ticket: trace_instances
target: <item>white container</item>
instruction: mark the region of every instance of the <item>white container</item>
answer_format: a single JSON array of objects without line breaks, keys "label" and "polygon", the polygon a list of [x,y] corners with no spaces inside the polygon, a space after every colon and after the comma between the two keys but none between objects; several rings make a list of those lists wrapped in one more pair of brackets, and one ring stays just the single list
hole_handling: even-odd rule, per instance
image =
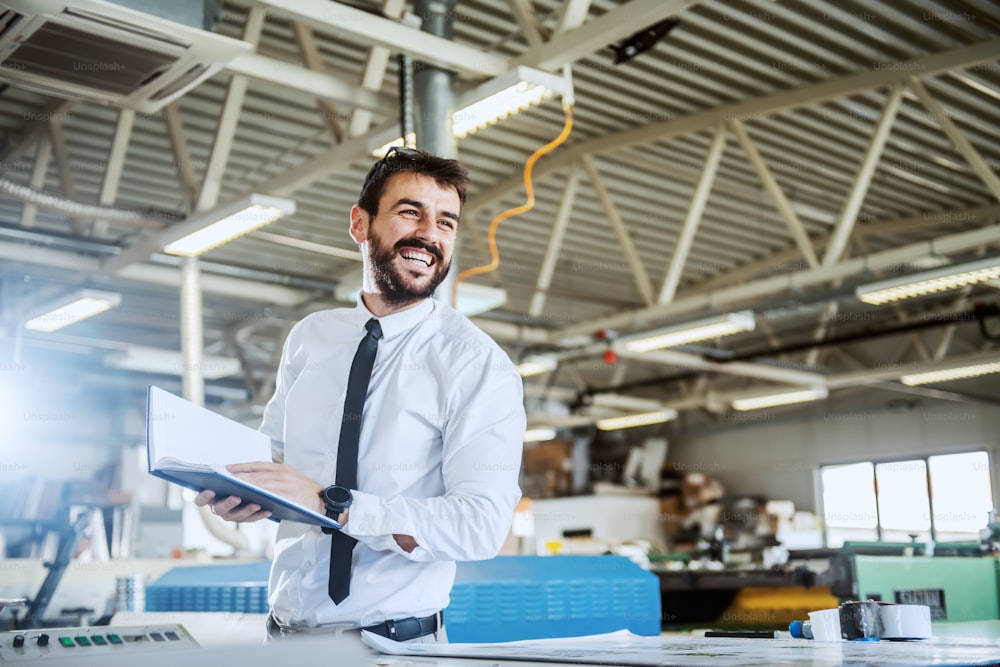
[{"label": "white container", "polygon": [[841,633],[840,618],[840,610],[835,608],[811,612],[808,613],[812,623],[813,640],[817,641],[834,641],[838,642],[843,641]]}]

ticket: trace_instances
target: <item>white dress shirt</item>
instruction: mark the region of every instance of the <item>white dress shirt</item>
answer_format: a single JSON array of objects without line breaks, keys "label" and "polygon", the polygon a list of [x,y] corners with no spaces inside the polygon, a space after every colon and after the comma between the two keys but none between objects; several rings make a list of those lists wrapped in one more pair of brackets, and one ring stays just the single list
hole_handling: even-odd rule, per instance
[{"label": "white dress shirt", "polygon": [[[521,379],[513,363],[495,342],[454,309],[431,298],[417,306],[379,319],[382,331],[364,410],[359,446],[358,485],[344,530],[359,541],[354,548],[350,595],[336,606],[327,595],[330,538],[314,526],[286,521],[279,526],[269,584],[269,603],[279,621],[288,625],[357,627],[403,617],[431,615],[447,606],[455,574],[455,561],[495,557],[507,535],[520,493],[518,482],[525,425]],[[334,484],[340,427],[350,366],[368,320],[373,317],[360,300],[357,308],[320,311],[305,317],[289,333],[277,375],[275,394],[266,407],[260,430],[271,437],[274,461],[286,463],[324,486]],[[396,544],[392,534],[411,535],[419,545],[409,554]]]}]

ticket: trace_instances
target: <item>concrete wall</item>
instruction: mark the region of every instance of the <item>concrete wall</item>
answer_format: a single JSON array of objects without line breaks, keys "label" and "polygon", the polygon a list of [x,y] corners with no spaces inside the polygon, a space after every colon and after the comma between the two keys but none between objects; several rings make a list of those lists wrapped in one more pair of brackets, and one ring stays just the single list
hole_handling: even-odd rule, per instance
[{"label": "concrete wall", "polygon": [[922,398],[914,399],[886,392],[817,404],[805,410],[791,406],[781,409],[726,414],[718,423],[671,439],[668,466],[679,472],[702,471],[721,481],[730,495],[759,494],[769,498],[793,500],[798,510],[817,511],[817,470],[820,465],[873,460],[882,460],[984,449],[990,454],[994,504],[1000,487],[997,456],[1000,449],[1000,407],[982,403],[960,403]]}]

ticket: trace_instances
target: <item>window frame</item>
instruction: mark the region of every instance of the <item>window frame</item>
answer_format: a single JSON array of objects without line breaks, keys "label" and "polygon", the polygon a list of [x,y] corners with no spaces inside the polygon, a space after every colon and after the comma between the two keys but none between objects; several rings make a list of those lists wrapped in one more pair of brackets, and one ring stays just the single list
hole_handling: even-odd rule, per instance
[{"label": "window frame", "polygon": [[815,476],[816,484],[815,489],[816,505],[820,510],[822,521],[822,540],[824,547],[829,548],[829,527],[825,518],[829,513],[824,500],[823,483],[823,469],[852,465],[867,464],[871,466],[875,497],[876,541],[883,542],[883,531],[882,520],[879,504],[879,490],[877,466],[887,464],[920,461],[925,465],[925,481],[930,519],[930,535],[933,542],[938,542],[938,533],[935,518],[934,497],[932,491],[931,470],[930,459],[937,457],[980,453],[986,455],[987,467],[986,473],[993,510],[997,510],[996,498],[993,480],[993,464],[989,449],[984,447],[954,451],[904,455],[884,458],[877,458],[821,464],[817,467]]}]

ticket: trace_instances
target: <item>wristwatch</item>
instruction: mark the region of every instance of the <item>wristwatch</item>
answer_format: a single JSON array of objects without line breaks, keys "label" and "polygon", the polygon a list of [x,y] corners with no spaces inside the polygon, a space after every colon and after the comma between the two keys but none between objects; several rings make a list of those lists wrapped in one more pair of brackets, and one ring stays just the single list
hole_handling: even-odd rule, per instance
[{"label": "wristwatch", "polygon": [[350,489],[341,486],[333,485],[323,489],[319,494],[324,503],[327,516],[332,519],[337,520],[341,513],[349,508],[353,501],[353,495]]}]

